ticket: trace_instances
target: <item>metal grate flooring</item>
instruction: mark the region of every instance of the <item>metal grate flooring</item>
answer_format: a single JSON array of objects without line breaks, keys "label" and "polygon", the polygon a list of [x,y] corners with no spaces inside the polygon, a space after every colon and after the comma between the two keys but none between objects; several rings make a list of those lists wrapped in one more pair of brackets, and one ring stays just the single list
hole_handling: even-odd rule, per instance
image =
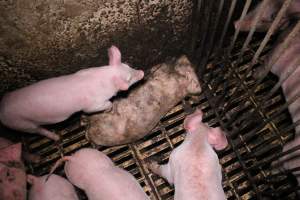
[{"label": "metal grate flooring", "polygon": [[[286,107],[281,113],[275,113],[286,103],[281,91],[277,91],[273,97],[266,102],[262,100],[275,84],[277,80],[273,77],[269,76],[260,83],[251,95],[248,90],[255,84],[255,80],[251,75],[241,82],[241,78],[249,66],[246,57],[244,62],[237,67],[223,64],[207,65],[207,72],[204,77],[205,91],[199,96],[188,96],[163,117],[155,129],[146,137],[132,144],[112,147],[110,148],[91,145],[85,138],[85,124],[79,121],[81,116],[77,115],[53,128],[62,138],[58,145],[47,139],[36,136],[25,141],[25,146],[30,152],[37,153],[43,158],[39,164],[33,165],[28,165],[28,172],[37,175],[42,175],[48,173],[50,168],[60,156],[70,154],[83,147],[93,147],[103,152],[111,158],[115,164],[129,171],[138,181],[149,196],[155,200],[159,199],[166,200],[173,199],[174,189],[162,179],[150,173],[145,164],[144,160],[151,157],[157,157],[166,162],[170,152],[183,141],[185,134],[182,123],[188,112],[193,108],[201,108],[204,113],[204,121],[211,126],[220,126],[227,131],[227,136],[230,143],[229,147],[218,153],[223,172],[223,186],[228,200],[239,199],[296,199],[295,184],[285,173],[275,177],[271,175],[274,170],[270,167],[270,159],[280,151],[284,143],[293,137],[293,128],[289,128],[292,123]],[[63,168],[59,167],[58,174],[63,175]],[[87,198],[79,191],[81,199]]]}]

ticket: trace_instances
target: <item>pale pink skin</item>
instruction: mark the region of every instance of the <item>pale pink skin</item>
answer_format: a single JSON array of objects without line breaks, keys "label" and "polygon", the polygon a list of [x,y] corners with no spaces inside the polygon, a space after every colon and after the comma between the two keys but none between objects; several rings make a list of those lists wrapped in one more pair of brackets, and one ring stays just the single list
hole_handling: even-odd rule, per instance
[{"label": "pale pink skin", "polygon": [[46,182],[47,175],[41,177],[37,177],[32,175],[28,175],[27,177],[27,181],[32,185],[29,192],[29,200],[77,200],[79,199],[76,193],[74,186],[66,179],[60,176],[53,174],[52,174]]},{"label": "pale pink skin", "polygon": [[[286,97],[287,101],[296,96],[294,95],[300,94],[300,66],[298,66],[296,70],[282,85],[283,92]],[[282,163],[282,167],[286,169],[292,169],[298,167],[300,167],[300,151],[298,150],[295,152],[293,152],[279,159],[279,162]],[[300,98],[298,98],[294,103],[290,104],[288,108],[294,122],[300,120]],[[283,152],[287,151],[292,148],[298,145],[300,145],[300,126],[295,127],[296,133],[295,139],[288,143],[284,145]],[[300,184],[300,177],[296,176],[297,179]],[[298,174],[297,171],[296,174]]]},{"label": "pale pink skin", "polygon": [[[295,168],[300,167],[300,150],[298,150],[285,156],[279,159],[280,160],[272,164],[276,165],[275,163],[279,162],[281,166],[286,169],[291,169]],[[293,141],[289,142],[288,144],[284,146],[283,150],[284,152],[287,151],[292,148],[300,145],[300,137],[296,137]],[[298,183],[300,183],[300,179],[299,175],[295,177],[298,179]],[[297,171],[296,174],[299,174]]]},{"label": "pale pink skin", "polygon": [[[268,31],[271,25],[284,2],[284,0],[270,0],[269,4],[266,6],[261,17],[256,26],[256,31],[259,32],[263,32]],[[300,16],[300,0],[293,0],[289,6],[285,15],[282,17],[278,27],[276,28],[281,29],[287,28],[286,27],[286,26],[291,18],[299,18]],[[243,20],[238,20],[234,22],[235,29],[241,28],[240,29],[240,31],[249,31],[262,4],[262,2],[261,2],[252,10],[247,14]]]},{"label": "pale pink skin", "polygon": [[[22,155],[22,159],[23,157],[25,161],[29,162],[38,163],[40,160],[40,156],[33,154],[29,154],[31,153],[25,152],[23,150]],[[13,144],[13,142],[5,138],[0,137],[0,149],[8,146]]]},{"label": "pale pink skin", "polygon": [[[295,97],[295,96],[300,94],[300,65],[299,65],[296,70],[282,85],[283,92],[285,96],[287,101],[288,101]],[[296,121],[300,120],[300,99],[299,97],[296,101],[289,105],[288,109],[292,117],[293,122],[298,122]],[[296,128],[296,132],[299,136],[300,132],[300,126],[297,126]]]},{"label": "pale pink skin", "polygon": [[170,184],[174,184],[175,188],[175,200],[202,200],[200,199],[219,200],[226,199],[222,186],[222,178],[221,167],[217,155],[213,149],[213,147],[218,150],[224,149],[228,145],[226,137],[220,128],[211,128],[207,125],[201,122],[202,120],[202,112],[198,110],[185,118],[184,124],[187,134],[183,143],[172,151],[168,163],[164,165],[159,165],[155,162],[151,161],[148,163],[149,168],[152,172],[165,178]]},{"label": "pale pink skin", "polygon": [[[286,49],[282,53],[278,52],[282,47],[284,40],[288,35],[292,29],[285,31],[281,34],[279,40],[274,48],[266,60],[265,66],[272,64],[270,60],[275,60],[275,63],[272,65],[271,72],[278,76],[280,80],[284,80],[287,74],[293,71],[296,67],[296,69],[282,84],[282,89],[287,101],[293,99],[296,95],[300,93],[300,64],[297,60],[300,54],[300,33],[297,34],[293,40]],[[290,104],[288,108],[294,122],[300,120],[300,97],[294,103]],[[300,133],[300,126],[296,127],[296,133]],[[280,55],[278,59],[275,58],[276,54]]]},{"label": "pale pink skin", "polygon": [[[293,71],[296,67],[296,69],[282,84],[282,89],[286,99],[286,101],[291,101],[295,96],[300,94],[300,62],[296,60],[299,59],[300,51],[300,33],[297,34],[293,40],[286,49],[282,53],[278,52],[282,47],[284,40],[292,29],[286,31],[281,35],[277,44],[270,54],[266,60],[265,66],[270,64],[271,60],[275,60],[275,63],[272,65],[271,72],[278,76],[280,80],[284,80],[287,74]],[[298,150],[278,160],[283,164],[282,166],[286,169],[291,169],[296,167],[300,167],[300,155]],[[300,118],[300,98],[299,98],[288,106],[289,111],[291,115],[293,122],[297,122]],[[300,144],[300,136],[299,138],[300,130],[300,126],[295,127],[296,133],[296,139],[284,145],[283,151],[286,151],[295,146]],[[280,55],[278,59],[275,58],[276,54]],[[297,177],[297,178],[300,183],[300,178]]]},{"label": "pale pink skin", "polygon": [[133,84],[143,78],[144,74],[142,70],[134,70],[127,65],[121,62],[121,53],[117,47],[113,46],[109,50],[109,65],[107,66],[90,68],[78,71],[77,73],[44,80],[31,85],[6,94],[0,103],[0,121],[7,127],[20,131],[31,133],[36,133],[51,138],[49,139],[58,140],[58,136],[42,127],[42,125],[52,124],[60,122],[66,119],[76,112],[82,111],[86,113],[93,113],[109,109],[113,106],[109,99],[116,95],[119,90],[127,90]]},{"label": "pale pink skin", "polygon": [[17,143],[19,144],[14,144],[0,149],[0,199],[11,200],[22,200],[26,199],[26,175],[24,166],[21,160],[21,147],[22,149],[21,143]]},{"label": "pale pink skin", "polygon": [[85,191],[86,195],[87,195],[89,200],[104,200],[108,199],[119,200],[147,200],[149,199],[141,187],[136,180],[131,174],[124,170],[120,168],[115,166],[113,163],[106,155],[99,151],[91,148],[83,148],[78,151],[73,155],[62,159],[66,161],[65,168],[65,172],[67,177],[71,183]]}]

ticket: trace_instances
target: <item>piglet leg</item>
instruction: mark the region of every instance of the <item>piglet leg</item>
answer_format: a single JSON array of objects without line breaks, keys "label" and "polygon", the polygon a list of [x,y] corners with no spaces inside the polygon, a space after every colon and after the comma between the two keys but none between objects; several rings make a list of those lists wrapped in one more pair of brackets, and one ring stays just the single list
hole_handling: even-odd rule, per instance
[{"label": "piglet leg", "polygon": [[148,160],[147,163],[148,169],[155,174],[162,177],[166,180],[171,184],[173,184],[173,179],[171,174],[170,165],[168,164],[160,165],[156,162],[158,161],[150,160]]},{"label": "piglet leg", "polygon": [[72,156],[65,156],[63,157],[56,161],[56,162],[52,168],[51,168],[50,172],[46,178],[46,182],[52,174],[53,174],[57,167],[58,167],[63,163],[72,159]]},{"label": "piglet leg", "polygon": [[59,136],[56,134],[44,128],[40,127],[37,128],[37,133],[38,133],[51,139],[56,141],[59,140]]},{"label": "piglet leg", "polygon": [[112,107],[112,102],[108,101],[103,102],[105,103],[99,103],[99,104],[88,107],[83,110],[86,113],[93,113],[109,109],[109,111]]}]

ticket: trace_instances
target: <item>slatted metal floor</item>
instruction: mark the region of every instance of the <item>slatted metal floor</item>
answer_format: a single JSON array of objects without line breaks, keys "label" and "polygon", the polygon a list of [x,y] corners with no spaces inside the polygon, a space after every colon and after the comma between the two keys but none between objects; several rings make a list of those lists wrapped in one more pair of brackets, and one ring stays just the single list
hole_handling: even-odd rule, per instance
[{"label": "slatted metal floor", "polygon": [[[245,54],[244,60],[238,67],[222,63],[208,64],[206,73],[203,79],[203,93],[198,96],[188,96],[165,115],[157,126],[148,136],[132,144],[112,147],[105,147],[92,145],[85,138],[85,124],[80,121],[80,116],[76,115],[65,122],[54,127],[55,131],[62,136],[62,140],[55,144],[46,138],[35,136],[25,141],[25,146],[30,152],[37,153],[42,156],[42,161],[35,165],[28,165],[28,172],[38,175],[42,175],[48,173],[51,166],[63,155],[68,155],[83,147],[91,147],[96,148],[109,156],[116,165],[129,171],[138,181],[151,199],[173,199],[174,189],[162,179],[150,173],[145,164],[145,159],[149,158],[158,157],[163,161],[167,161],[170,152],[183,141],[185,134],[182,124],[185,117],[191,110],[197,107],[202,109],[204,113],[204,121],[211,126],[220,126],[227,131],[227,136],[230,145],[225,150],[218,152],[223,173],[223,186],[228,199],[298,199],[295,191],[296,183],[292,176],[287,175],[286,173],[274,175],[276,171],[270,167],[271,160],[282,149],[282,145],[293,137],[294,131],[282,92],[278,90],[273,97],[266,102],[264,98],[276,83],[276,78],[270,75],[266,78],[250,93],[251,89],[255,84],[256,79],[249,75],[245,80],[242,79],[249,66],[253,52],[250,47]],[[239,54],[233,54],[230,61],[232,64]],[[63,168],[61,167],[56,171],[63,176]],[[81,199],[86,199],[83,193],[79,191]]]}]

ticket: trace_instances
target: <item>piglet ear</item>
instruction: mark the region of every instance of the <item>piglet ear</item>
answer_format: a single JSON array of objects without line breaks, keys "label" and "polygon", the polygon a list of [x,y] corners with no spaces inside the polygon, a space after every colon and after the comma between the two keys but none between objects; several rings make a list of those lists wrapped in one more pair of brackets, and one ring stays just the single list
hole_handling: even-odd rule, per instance
[{"label": "piglet ear", "polygon": [[109,61],[109,65],[112,66],[119,66],[121,63],[121,53],[117,47],[115,46],[111,46],[108,51]]},{"label": "piglet ear", "polygon": [[0,162],[15,161],[21,161],[21,153],[22,147],[21,143],[17,143],[17,144],[10,145],[4,148],[0,149]]},{"label": "piglet ear", "polygon": [[118,88],[120,90],[128,90],[129,88],[129,83],[121,78],[119,77],[114,76],[113,79],[113,81],[117,89]]},{"label": "piglet ear", "polygon": [[216,127],[218,128],[211,128],[211,129],[208,134],[208,140],[209,144],[215,148],[217,150],[221,150],[226,148],[228,144],[228,142],[224,132],[222,131],[220,127]]}]

